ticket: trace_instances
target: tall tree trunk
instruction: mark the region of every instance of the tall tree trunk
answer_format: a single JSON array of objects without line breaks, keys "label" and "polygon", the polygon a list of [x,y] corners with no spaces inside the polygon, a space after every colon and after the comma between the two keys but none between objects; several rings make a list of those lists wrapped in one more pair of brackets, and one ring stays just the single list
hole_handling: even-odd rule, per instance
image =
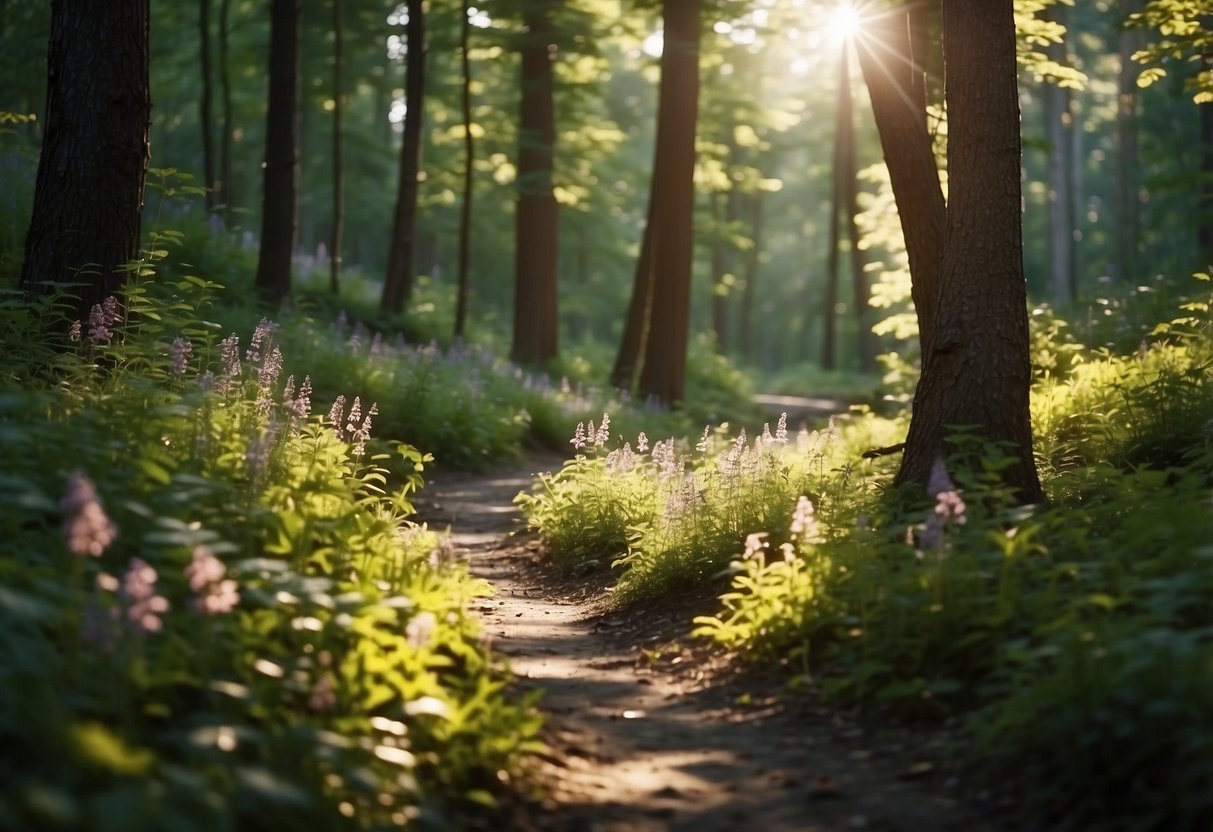
[{"label": "tall tree trunk", "polygon": [[855,317],[857,329],[857,356],[860,369],[865,372],[872,369],[874,353],[868,315],[869,293],[863,253],[860,247],[860,234],[857,218],[859,212],[858,199],[858,171],[857,148],[853,110],[853,93],[851,81],[849,48],[844,46],[844,56],[842,64],[842,85],[846,94],[839,99],[840,110],[839,123],[843,132],[841,144],[840,174],[842,185],[842,203],[847,221],[847,233],[850,246],[850,258]]},{"label": "tall tree trunk", "polygon": [[820,366],[827,371],[837,368],[836,346],[837,338],[838,274],[841,235],[839,217],[842,208],[846,133],[847,129],[843,119],[850,121],[849,54],[845,44],[841,52],[838,78],[839,82],[836,101],[834,141],[832,155],[832,185],[830,205],[829,233],[823,304],[823,337]]},{"label": "tall tree trunk", "polygon": [[462,2],[462,18],[460,34],[462,77],[462,112],[464,128],[464,188],[459,230],[457,292],[454,327],[454,337],[458,340],[464,338],[469,292],[470,231],[473,190],[474,143],[472,134],[471,75],[469,53],[470,23],[468,2]]},{"label": "tall tree trunk", "polygon": [[762,190],[755,190],[750,199],[751,246],[746,252],[744,260],[743,289],[739,315],[740,325],[739,340],[744,355],[751,360],[755,359],[758,353],[754,337],[754,302],[761,260],[761,252],[764,222],[764,195]]},{"label": "tall tree trunk", "polygon": [[406,32],[406,85],[405,92],[406,110],[404,119],[397,194],[388,264],[380,305],[386,311],[403,312],[411,295],[416,267],[416,226],[418,183],[421,167],[422,138],[427,50],[423,0],[408,0]]},{"label": "tall tree trunk", "polygon": [[271,0],[271,32],[269,52],[269,97],[267,111],[261,241],[255,287],[260,297],[273,304],[279,303],[290,293],[292,257],[297,230],[298,182],[299,90],[298,78],[299,56],[299,15],[301,0]]},{"label": "tall tree trunk", "polygon": [[75,283],[76,315],[84,319],[93,305],[118,291],[124,279],[124,267],[138,256],[145,179],[149,158],[149,0],[116,0],[100,5],[80,0],[54,0],[51,7],[51,29],[47,61],[47,94],[42,147],[20,281],[23,289],[31,295],[53,290],[55,284]]},{"label": "tall tree trunk", "polygon": [[688,341],[693,244],[695,146],[699,85],[700,0],[663,0],[664,46],[661,62],[657,143],[660,160],[653,179],[651,219],[660,221],[660,232],[652,240],[653,268],[652,325],[648,336],[638,386],[639,396],[671,406],[683,399]]},{"label": "tall tree trunk", "polygon": [[216,190],[212,119],[211,110],[213,94],[212,87],[210,33],[211,23],[210,0],[199,0],[199,50],[201,81],[199,108],[203,158],[204,186],[205,190],[204,200],[208,215],[215,210],[217,194]]},{"label": "tall tree trunk", "polygon": [[[1116,171],[1116,218],[1117,262],[1115,273],[1122,281],[1135,280],[1138,270],[1138,250],[1140,238],[1140,212],[1138,167],[1137,102],[1137,79],[1141,68],[1131,57],[1142,45],[1142,34],[1139,30],[1127,28],[1121,31],[1119,47],[1120,65],[1116,129],[1118,152]],[[1122,0],[1122,17],[1140,11],[1143,0]]]},{"label": "tall tree trunk", "polygon": [[343,78],[343,50],[342,9],[341,0],[332,0],[332,25],[334,41],[332,85],[333,89],[332,156],[332,213],[330,267],[330,290],[335,296],[339,291],[343,258],[344,206],[344,180],[342,124],[344,111]]},{"label": "tall tree trunk", "polygon": [[991,3],[987,0],[945,0],[943,15],[949,125],[948,154],[949,183],[948,222],[934,335],[926,342],[922,374],[915,396],[911,426],[896,483],[926,483],[935,460],[951,453],[955,462],[972,467],[983,449],[951,443],[952,430],[969,425],[982,442],[1001,445],[1018,462],[1001,470],[1003,480],[1023,502],[1038,502],[1043,496],[1034,463],[1028,401],[1031,378],[1022,243],[1020,171],[1021,154],[1014,19],[1011,2]]},{"label": "tall tree trunk", "polygon": [[865,21],[865,37],[857,40],[860,63],[867,84],[884,155],[897,205],[912,276],[912,296],[919,324],[920,340],[925,345],[931,334],[939,287],[939,273],[946,226],[946,211],[930,134],[927,128],[924,106],[925,85],[923,81],[925,55],[920,58],[912,52],[907,8],[903,7]]},{"label": "tall tree trunk", "polygon": [[[1074,198],[1072,193],[1074,157],[1074,144],[1071,137],[1074,118],[1071,90],[1047,82],[1043,87],[1044,111],[1048,143],[1049,252],[1049,272],[1054,304],[1059,309],[1065,309],[1074,301],[1076,293],[1076,276],[1075,241],[1076,219]],[[1056,6],[1046,11],[1045,19],[1064,24],[1066,14],[1063,6]],[[1050,44],[1047,55],[1054,61],[1064,62],[1066,58],[1064,44]]]},{"label": "tall tree trunk", "polygon": [[711,314],[712,330],[718,352],[725,355],[728,351],[728,321],[729,269],[728,244],[725,230],[728,226],[727,215],[727,202],[733,191],[727,193],[715,192],[710,195],[710,204],[713,220],[716,227],[711,246]]},{"label": "tall tree trunk", "polygon": [[220,0],[218,31],[219,43],[219,74],[221,91],[222,129],[220,144],[219,182],[217,186],[217,201],[223,208],[225,216],[230,214],[234,203],[233,194],[232,150],[233,132],[233,111],[230,75],[229,46],[229,22],[230,0]]},{"label": "tall tree trunk", "polygon": [[1201,268],[1207,268],[1213,264],[1213,103],[1198,104],[1203,153],[1201,159],[1201,183],[1198,201],[1198,219],[1197,228],[1199,249],[1198,254],[1202,259]]},{"label": "tall tree trunk", "polygon": [[521,88],[516,220],[514,325],[511,358],[517,363],[540,367],[556,357],[558,336],[558,206],[553,190],[552,173],[555,138],[552,61],[554,56],[549,5],[530,0],[523,14],[525,32],[522,37],[521,58]]}]

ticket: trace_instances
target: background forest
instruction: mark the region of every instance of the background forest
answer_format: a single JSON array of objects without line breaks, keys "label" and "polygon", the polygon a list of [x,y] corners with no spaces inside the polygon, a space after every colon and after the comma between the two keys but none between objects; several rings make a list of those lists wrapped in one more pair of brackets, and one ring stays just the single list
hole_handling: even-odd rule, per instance
[{"label": "background forest", "polygon": [[[535,698],[518,695],[468,603],[494,590],[451,556],[450,539],[416,520],[413,499],[434,467],[475,470],[544,447],[568,458],[515,500],[556,570],[609,579],[614,610],[641,610],[699,593],[713,605],[686,628],[719,653],[779,670],[780,695],[933,730],[974,783],[981,813],[1008,828],[1199,830],[1213,820],[1212,326],[1209,282],[1213,235],[1213,4],[1175,0],[1015,0],[840,4],[807,0],[420,0],[125,0],[85,12],[73,1],[0,0],[0,726],[0,829],[490,829],[526,793],[543,719]],[[880,72],[874,58],[895,41],[912,73]],[[957,342],[980,354],[949,376]],[[800,409],[788,420],[769,408],[781,395]],[[922,259],[923,229],[947,243]],[[931,186],[907,198],[906,170]]]}]

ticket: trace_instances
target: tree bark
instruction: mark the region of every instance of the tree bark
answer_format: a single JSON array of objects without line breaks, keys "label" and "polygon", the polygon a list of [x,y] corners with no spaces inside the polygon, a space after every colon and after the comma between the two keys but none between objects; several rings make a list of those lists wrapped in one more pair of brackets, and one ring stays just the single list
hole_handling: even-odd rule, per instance
[{"label": "tree bark", "polygon": [[660,233],[652,237],[653,277],[652,320],[638,386],[640,396],[668,406],[683,400],[689,324],[693,242],[695,144],[699,86],[698,74],[701,0],[663,0],[664,46],[661,62],[657,145],[658,165],[654,173],[651,198],[651,219],[660,221]]},{"label": "tree bark", "polygon": [[341,0],[332,0],[332,23],[334,42],[332,83],[333,91],[332,155],[333,190],[330,265],[330,290],[335,296],[339,291],[343,258],[342,253],[344,225],[344,182],[342,126],[344,106],[343,85],[343,50],[342,9]]},{"label": "tree bark", "polygon": [[922,375],[916,392],[912,419],[897,483],[926,483],[934,461],[942,456],[971,469],[988,449],[954,440],[956,429],[969,426],[979,441],[998,446],[1017,461],[999,473],[1023,503],[1043,499],[1033,457],[1029,408],[1030,366],[1022,240],[1020,170],[1021,154],[1014,19],[1011,2],[991,3],[987,0],[945,0],[943,15],[949,122],[947,236],[933,336],[926,342]]},{"label": "tree bark", "polygon": [[468,304],[469,284],[471,215],[473,194],[474,143],[472,133],[471,88],[471,75],[469,53],[470,23],[468,2],[462,2],[462,20],[460,32],[462,79],[461,99],[464,128],[464,187],[459,230],[457,289],[454,330],[454,338],[459,341],[464,337]]},{"label": "tree bark", "polygon": [[269,51],[269,96],[267,112],[261,241],[255,287],[262,299],[273,304],[279,303],[290,293],[292,257],[297,232],[299,105],[299,15],[301,0],[271,0],[271,33]]},{"label": "tree bark", "polygon": [[858,39],[858,55],[870,96],[883,151],[899,213],[912,276],[912,296],[919,324],[920,340],[925,345],[931,335],[939,287],[939,269],[943,250],[946,220],[946,208],[925,114],[925,55],[919,58],[912,50],[907,7],[865,21],[865,37]]},{"label": "tree bark", "polygon": [[856,345],[859,368],[865,372],[872,369],[874,356],[868,313],[869,292],[863,253],[860,247],[860,233],[857,221],[859,211],[858,200],[858,165],[849,51],[845,46],[842,66],[842,86],[845,91],[845,97],[840,95],[840,125],[844,132],[841,144],[840,174],[842,185],[842,203],[847,221],[847,233],[850,246],[850,259],[857,338]]},{"label": "tree bark", "polygon": [[211,109],[213,96],[212,87],[210,32],[210,0],[199,0],[199,48],[201,87],[199,110],[202,146],[205,195],[204,200],[208,215],[214,212],[217,197],[216,190],[212,119]]},{"label": "tree bark", "polygon": [[76,316],[84,319],[93,305],[120,291],[126,265],[138,256],[145,179],[149,158],[149,0],[116,0],[100,5],[79,0],[53,0],[47,63],[48,79],[42,150],[38,167],[31,220],[26,239],[20,283],[29,295],[52,291],[56,284],[73,283]]},{"label": "tree bark", "polygon": [[521,48],[521,90],[517,179],[514,328],[511,359],[518,364],[541,366],[556,358],[558,343],[558,207],[553,189],[552,174],[555,139],[552,60],[554,55],[549,6],[530,0],[523,14],[524,29]]},{"label": "tree bark", "polygon": [[837,368],[836,346],[837,338],[838,272],[840,257],[840,240],[841,234],[839,217],[843,200],[844,159],[845,153],[844,144],[847,140],[845,120],[850,120],[849,61],[848,50],[844,44],[841,54],[838,78],[839,84],[836,100],[834,143],[832,153],[832,182],[827,257],[823,303],[823,338],[820,364],[827,372]]},{"label": "tree bark", "polygon": [[408,0],[407,9],[406,39],[407,43],[406,64],[405,112],[396,202],[388,264],[381,300],[381,308],[389,312],[403,313],[411,295],[416,267],[416,227],[418,184],[421,167],[422,138],[427,51],[423,0]]},{"label": "tree bark", "polygon": [[716,228],[711,247],[711,316],[712,330],[717,350],[721,354],[727,354],[728,324],[728,256],[724,230],[727,226],[727,201],[733,190],[727,194],[716,191],[709,196],[713,220]]}]

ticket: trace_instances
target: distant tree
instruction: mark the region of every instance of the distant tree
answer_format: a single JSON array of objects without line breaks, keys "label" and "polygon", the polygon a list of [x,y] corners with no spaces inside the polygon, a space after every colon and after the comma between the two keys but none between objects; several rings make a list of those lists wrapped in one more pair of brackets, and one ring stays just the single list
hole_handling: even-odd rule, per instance
[{"label": "distant tree", "polygon": [[416,239],[418,184],[421,162],[426,66],[426,38],[423,0],[408,0],[407,9],[405,66],[406,72],[405,111],[396,200],[387,270],[381,297],[381,306],[385,311],[403,312],[412,293],[417,248]]},{"label": "distant tree", "polygon": [[748,220],[750,229],[751,245],[745,250],[742,262],[742,289],[739,313],[739,339],[741,350],[746,357],[752,360],[756,358],[758,351],[754,336],[754,305],[761,262],[762,241],[765,218],[764,211],[764,190],[756,189],[747,199],[749,210]]},{"label": "distant tree", "polygon": [[[1043,87],[1045,128],[1048,149],[1049,250],[1049,272],[1054,304],[1059,310],[1068,307],[1076,298],[1078,266],[1075,232],[1077,228],[1077,209],[1074,188],[1077,167],[1073,134],[1075,130],[1074,120],[1073,91],[1067,87],[1045,81]],[[1066,60],[1064,43],[1058,42],[1048,46],[1048,58],[1060,63]],[[1064,25],[1066,12],[1064,7],[1052,7],[1044,19]]]},{"label": "distant tree", "polygon": [[290,293],[292,258],[297,229],[299,156],[298,152],[299,122],[299,17],[301,0],[271,0],[271,29],[268,61],[269,81],[264,172],[261,240],[255,287],[262,298],[272,303],[278,303]]},{"label": "distant tree", "polygon": [[528,0],[523,12],[524,30],[520,37],[521,57],[519,135],[517,174],[514,322],[511,359],[520,364],[539,366],[555,359],[558,347],[558,282],[557,278],[558,206],[553,189],[552,172],[555,143],[552,64],[554,56],[551,16],[555,3]]},{"label": "distant tree", "polygon": [[124,267],[138,256],[145,179],[149,158],[149,0],[113,0],[102,5],[78,0],[54,0],[51,6],[51,32],[47,56],[47,95],[42,146],[20,280],[23,288],[31,294],[42,293],[63,282],[78,283],[76,314],[83,319],[94,304],[117,292],[124,277]]},{"label": "distant tree", "polygon": [[332,29],[334,42],[333,55],[332,92],[333,102],[332,143],[332,210],[330,268],[330,289],[333,294],[338,293],[343,260],[344,197],[343,135],[344,95],[343,73],[344,67],[342,13],[342,0],[332,0]]},{"label": "distant tree", "polygon": [[630,373],[619,372],[635,366],[634,357],[625,353],[640,343],[643,357],[638,386],[640,396],[670,405],[683,400],[690,310],[690,291],[693,249],[695,143],[699,87],[700,0],[663,0],[664,45],[661,61],[656,149],[646,228],[627,326],[613,378],[619,386],[628,386]]},{"label": "distant tree", "polygon": [[470,10],[468,2],[464,0],[461,5],[460,48],[462,76],[461,91],[461,100],[464,134],[463,196],[460,215],[457,272],[457,280],[454,336],[456,340],[462,339],[465,333],[469,294],[470,244],[472,205],[474,189],[474,162],[475,158],[471,98],[471,73],[469,52],[470,30]]},{"label": "distant tree", "polygon": [[217,199],[216,177],[213,144],[213,126],[211,113],[213,94],[210,36],[211,22],[211,0],[199,0],[198,10],[199,20],[199,69],[201,76],[199,104],[199,116],[202,142],[204,185],[205,191],[204,201],[208,214],[214,211]]},{"label": "distant tree", "polygon": [[219,153],[219,177],[217,200],[224,208],[225,217],[232,210],[234,185],[233,181],[232,152],[234,122],[230,70],[230,31],[229,26],[230,0],[220,0],[218,27],[218,47],[221,112],[221,124],[222,128]]}]

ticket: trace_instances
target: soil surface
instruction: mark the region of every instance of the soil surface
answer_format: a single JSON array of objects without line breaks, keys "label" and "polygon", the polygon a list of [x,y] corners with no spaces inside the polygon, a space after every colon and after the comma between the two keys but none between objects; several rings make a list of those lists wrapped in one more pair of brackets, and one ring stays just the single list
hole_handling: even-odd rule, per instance
[{"label": "soil surface", "polygon": [[534,473],[558,469],[562,460],[549,454],[479,474],[434,472],[417,498],[420,519],[436,529],[450,526],[454,548],[475,573],[496,585],[496,596],[475,602],[493,650],[506,657],[521,689],[541,691],[548,751],[531,768],[540,794],[521,802],[497,828],[523,831],[632,832],[659,830],[790,832],[995,830],[1001,828],[967,805],[941,738],[873,730],[833,710],[777,701],[779,681],[737,674],[709,650],[687,637],[693,615],[715,611],[710,598],[678,602],[658,609],[620,613],[611,608],[609,576],[565,580],[543,565],[538,539],[527,530],[511,499],[531,486]]}]

